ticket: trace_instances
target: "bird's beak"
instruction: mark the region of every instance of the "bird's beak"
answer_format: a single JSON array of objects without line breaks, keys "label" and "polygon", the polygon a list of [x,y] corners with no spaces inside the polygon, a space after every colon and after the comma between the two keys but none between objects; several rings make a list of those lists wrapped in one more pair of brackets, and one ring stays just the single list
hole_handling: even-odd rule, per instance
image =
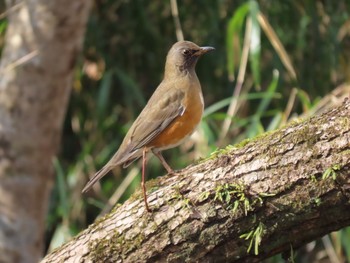
[{"label": "bird's beak", "polygon": [[215,50],[215,49],[214,47],[206,46],[204,47],[200,47],[200,48],[195,54],[196,56],[200,56],[211,51]]}]

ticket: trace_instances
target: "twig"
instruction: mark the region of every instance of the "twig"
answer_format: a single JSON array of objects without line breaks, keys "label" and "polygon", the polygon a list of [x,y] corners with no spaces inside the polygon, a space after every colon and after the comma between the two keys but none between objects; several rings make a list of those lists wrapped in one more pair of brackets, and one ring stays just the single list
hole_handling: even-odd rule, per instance
[{"label": "twig", "polygon": [[177,0],[170,0],[171,8],[171,12],[173,17],[176,30],[176,36],[178,41],[180,41],[184,40],[183,32],[182,30],[180,21],[178,11]]},{"label": "twig", "polygon": [[322,236],[322,241],[325,248],[327,254],[330,260],[330,262],[335,263],[341,263],[341,260],[339,259],[335,250],[328,235],[323,237]]},{"label": "twig", "polygon": [[0,19],[3,19],[9,15],[9,13],[17,11],[18,9],[24,5],[24,2],[22,2],[15,4],[16,5],[10,7],[4,12],[0,14]]},{"label": "twig", "polygon": [[233,94],[231,103],[230,103],[225,120],[224,120],[219,138],[220,146],[225,136],[226,138],[227,133],[232,122],[232,119],[237,110],[238,100],[243,84],[244,81],[247,64],[250,46],[252,27],[251,17],[248,17],[246,23],[246,28],[242,53],[240,65],[237,80]]},{"label": "twig", "polygon": [[297,93],[298,93],[297,88],[293,88],[289,97],[289,99],[286,107],[282,118],[282,122],[281,125],[282,125],[286,124],[292,110],[295,100]]},{"label": "twig", "polygon": [[6,69],[6,71],[8,71],[12,70],[17,67],[27,62],[39,54],[39,51],[37,50],[35,50],[23,56],[7,66]]},{"label": "twig", "polygon": [[296,73],[292,64],[291,60],[288,55],[281,42],[277,36],[271,25],[269,23],[265,16],[260,12],[259,12],[257,17],[260,25],[263,30],[270,41],[270,42],[276,51],[280,58],[283,64],[286,68],[290,76],[295,80],[297,79]]}]

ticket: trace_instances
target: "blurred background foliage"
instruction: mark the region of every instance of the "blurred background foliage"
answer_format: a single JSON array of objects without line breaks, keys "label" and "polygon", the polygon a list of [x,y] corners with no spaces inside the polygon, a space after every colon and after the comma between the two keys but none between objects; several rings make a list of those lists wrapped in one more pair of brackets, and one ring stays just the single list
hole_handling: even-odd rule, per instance
[{"label": "blurred background foliage", "polygon": [[[101,215],[107,212],[118,202],[123,203],[140,185],[140,166],[137,162],[125,170],[117,168],[85,196],[81,196],[81,189],[91,175],[104,165],[117,149],[128,129],[162,79],[165,57],[169,48],[176,40],[176,30],[182,31],[184,38],[200,45],[214,46],[217,50],[201,58],[197,66],[197,74],[201,80],[206,106],[205,116],[198,130],[189,141],[177,148],[165,152],[165,156],[174,169],[182,168],[199,158],[207,156],[216,149],[282,126],[295,117],[306,117],[338,104],[350,93],[350,2],[346,0],[331,1],[301,0],[271,1],[266,0],[206,1],[178,0],[178,18],[174,11],[174,0],[162,1],[95,0],[87,27],[84,48],[77,67],[69,106],[63,131],[61,151],[54,163],[57,179],[53,192],[48,217],[46,234],[48,249],[52,249],[79,232]],[[295,262],[350,262],[350,230],[347,228],[313,242],[294,252]],[[149,180],[166,173],[156,158],[150,158],[148,169]],[[6,12],[0,18],[0,45],[1,51],[6,28]],[[265,262],[283,262],[280,256],[275,256]],[[174,21],[180,19],[181,28],[176,28]]]}]

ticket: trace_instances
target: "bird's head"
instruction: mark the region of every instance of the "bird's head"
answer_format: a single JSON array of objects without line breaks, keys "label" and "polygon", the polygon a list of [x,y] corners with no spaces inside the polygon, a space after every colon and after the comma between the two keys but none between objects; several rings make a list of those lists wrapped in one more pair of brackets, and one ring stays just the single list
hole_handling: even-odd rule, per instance
[{"label": "bird's head", "polygon": [[170,74],[177,72],[184,73],[190,72],[194,69],[199,57],[208,52],[209,52],[215,49],[212,47],[201,47],[192,42],[188,41],[180,41],[175,43],[169,51],[167,56],[166,63],[166,75],[169,71]]}]

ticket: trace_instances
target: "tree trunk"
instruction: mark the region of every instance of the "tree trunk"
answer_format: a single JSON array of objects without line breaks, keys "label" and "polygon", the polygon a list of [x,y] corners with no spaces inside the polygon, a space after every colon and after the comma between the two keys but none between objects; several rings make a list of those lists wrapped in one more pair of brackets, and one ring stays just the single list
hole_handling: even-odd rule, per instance
[{"label": "tree trunk", "polygon": [[146,212],[140,192],[136,193],[123,205],[116,208],[109,214],[96,222],[72,240],[46,257],[42,262],[210,262],[257,262],[278,253],[296,248],[316,238],[346,226],[350,224],[350,177],[350,102],[346,101],[342,106],[302,122],[295,122],[284,128],[215,153],[206,160],[187,168],[173,176],[166,176],[148,183],[149,203],[153,212]]},{"label": "tree trunk", "polygon": [[12,1],[8,0],[8,25],[0,67],[0,194],[1,198],[0,213],[0,262],[38,262],[43,253],[45,222],[48,204],[49,195],[53,182],[52,160],[56,153],[58,148],[62,125],[71,88],[74,68],[77,57],[81,47],[91,1],[83,0],[65,0],[61,1],[45,0]]}]

